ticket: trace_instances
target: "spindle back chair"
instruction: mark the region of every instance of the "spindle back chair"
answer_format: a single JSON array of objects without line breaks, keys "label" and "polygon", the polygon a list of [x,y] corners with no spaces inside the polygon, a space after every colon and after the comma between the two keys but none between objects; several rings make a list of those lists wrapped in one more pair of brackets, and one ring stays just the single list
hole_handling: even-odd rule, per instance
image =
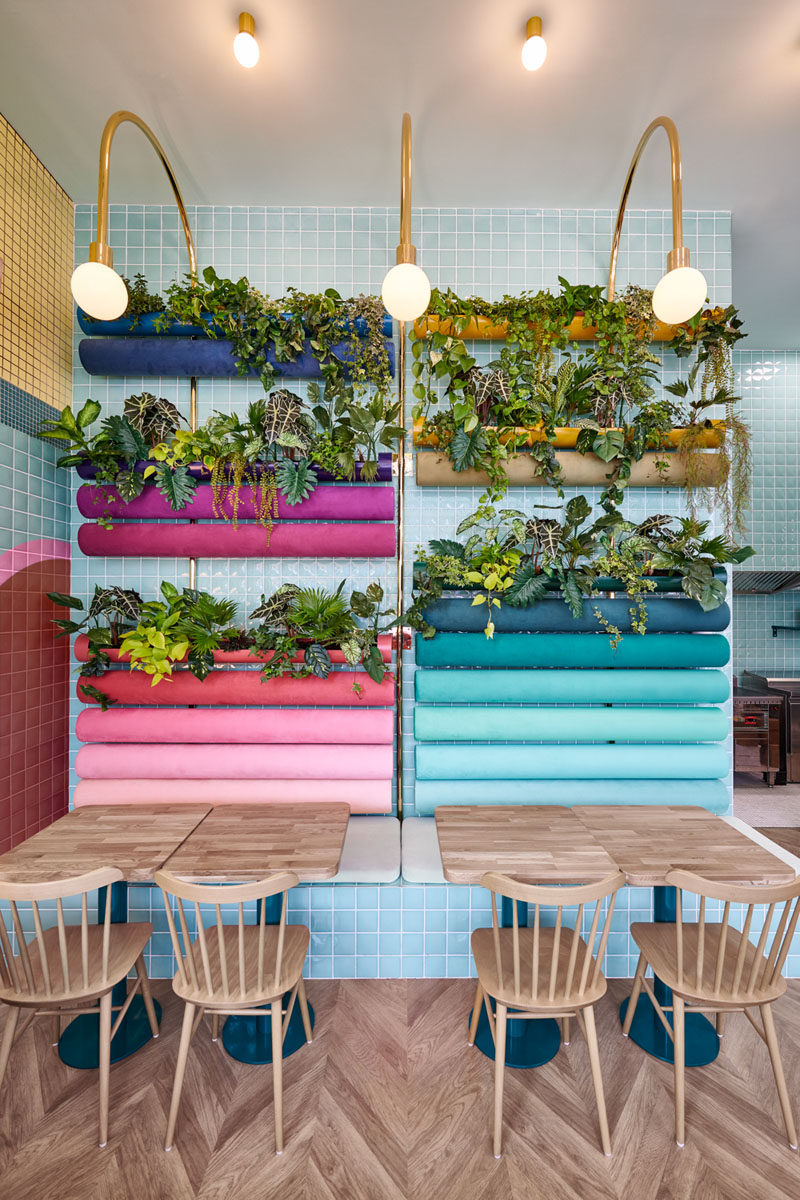
[{"label": "spindle back chair", "polygon": [[[172,988],[185,1003],[183,1024],[165,1146],[166,1150],[172,1147],[190,1041],[205,1012],[212,1016],[212,1040],[217,1040],[220,1015],[250,1015],[265,1018],[264,1005],[271,1009],[276,1153],[283,1151],[282,1094],[282,1044],[297,999],[307,1040],[311,1042],[311,1028],[302,972],[310,937],[307,926],[287,924],[288,891],[299,883],[296,873],[280,872],[260,881],[232,886],[187,883],[162,869],[154,877],[163,894],[169,930],[178,968]],[[266,921],[266,900],[281,893],[280,919],[276,925]],[[245,924],[244,905],[259,902],[256,924]],[[236,924],[225,924],[223,909],[235,905]],[[283,993],[290,993],[284,1010]]]},{"label": "spindle back chair", "polygon": [[[159,1032],[143,958],[144,949],[152,933],[151,923],[115,924],[110,921],[111,906],[106,895],[105,914],[101,924],[89,923],[89,894],[123,880],[122,872],[108,866],[74,877],[38,883],[16,883],[0,880],[0,901],[8,904],[7,914],[0,908],[0,1001],[10,1006],[0,1049],[0,1087],[3,1081],[13,1043],[37,1015],[51,1016],[54,1045],[59,1041],[61,1017],[95,1011],[99,1016],[100,1147],[107,1144],[110,1058],[111,1041],[137,992],[141,991],[153,1037]],[[112,990],[134,967],[138,976],[112,1026]],[[63,900],[79,896],[80,924],[68,924]],[[42,903],[55,901],[56,924],[46,929]],[[30,1010],[18,1029],[22,1009]]]},{"label": "spindle back chair", "polygon": [[[710,880],[686,870],[674,870],[665,877],[667,885],[677,888],[676,923],[633,923],[630,931],[641,952],[622,1032],[627,1036],[642,988],[646,990],[674,1046],[675,1096],[675,1136],[679,1147],[685,1144],[685,1010],[716,1013],[718,1033],[722,1032],[724,1013],[742,1011],[768,1047],[789,1143],[796,1150],[797,1138],[776,1037],[771,1006],[787,989],[782,973],[800,917],[800,878],[785,885],[731,885]],[[672,992],[673,1005],[660,1005],[645,974],[649,966]],[[683,891],[697,897],[698,920],[685,921]],[[732,905],[744,905],[741,931],[731,924]],[[708,900],[723,904],[721,921],[709,919]],[[759,1009],[763,1030],[749,1010]],[[666,1015],[672,1012],[672,1025]]]},{"label": "spindle back chair", "polygon": [[[471,944],[479,979],[470,1027],[469,1044],[473,1045],[481,1008],[484,1003],[495,1047],[494,1155],[500,1157],[502,1140],[503,1077],[509,1008],[512,1020],[560,1018],[565,1045],[569,1043],[569,1020],[575,1014],[587,1039],[604,1154],[611,1154],[594,1018],[594,1004],[607,991],[602,969],[617,893],[626,880],[619,871],[596,883],[574,887],[529,885],[495,872],[484,874],[481,883],[491,892],[492,928],[474,930]],[[502,928],[498,914],[497,897],[512,899],[512,926]],[[533,921],[520,927],[517,905],[521,902],[533,907]],[[543,909],[555,910],[552,926],[543,919]],[[573,927],[569,924],[564,910],[577,908]],[[488,998],[495,999],[495,1015]],[[582,929],[589,926],[585,940]]]}]

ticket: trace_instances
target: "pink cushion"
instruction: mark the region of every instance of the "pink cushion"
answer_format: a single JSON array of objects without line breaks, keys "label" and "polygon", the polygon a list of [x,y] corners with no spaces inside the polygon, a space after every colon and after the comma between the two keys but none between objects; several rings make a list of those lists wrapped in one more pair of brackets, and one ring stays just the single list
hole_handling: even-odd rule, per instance
[{"label": "pink cushion", "polygon": [[395,714],[389,709],[197,709],[124,708],[115,706],[103,712],[97,707],[86,708],[77,716],[76,735],[81,742],[124,743],[285,743],[392,744]]},{"label": "pink cushion", "polygon": [[280,524],[274,526],[269,542],[264,528],[258,524],[242,525],[237,529],[231,524],[135,524],[126,522],[107,529],[96,524],[83,524],[78,531],[78,545],[86,556],[99,556],[235,558],[240,557],[272,558],[277,557],[344,557],[348,558],[389,557],[396,553],[394,522],[350,524]]},{"label": "pink cushion", "polygon": [[[154,705],[318,705],[363,707],[378,706],[392,706],[394,702],[394,680],[389,675],[378,685],[362,671],[334,671],[324,680],[314,678],[296,679],[284,677],[263,682],[257,670],[232,670],[213,671],[202,683],[186,670],[176,671],[172,678],[153,686],[151,678],[140,671],[113,670],[98,678],[81,678],[78,682],[78,697],[84,703],[97,703],[86,698],[80,689],[83,683],[90,684],[122,704]],[[359,695],[352,689],[355,681],[362,689]]]},{"label": "pink cushion", "polygon": [[351,745],[344,747],[317,744],[293,745],[263,745],[241,744],[234,750],[227,744],[132,744],[86,744],[78,752],[75,767],[78,776],[84,779],[224,779],[391,779],[393,770],[392,745]]},{"label": "pink cushion", "polygon": [[392,811],[392,780],[373,781],[367,780],[187,780],[117,779],[111,780],[86,780],[78,783],[74,793],[74,806],[99,805],[201,803],[207,804],[337,802],[348,803],[353,813],[387,813]]}]

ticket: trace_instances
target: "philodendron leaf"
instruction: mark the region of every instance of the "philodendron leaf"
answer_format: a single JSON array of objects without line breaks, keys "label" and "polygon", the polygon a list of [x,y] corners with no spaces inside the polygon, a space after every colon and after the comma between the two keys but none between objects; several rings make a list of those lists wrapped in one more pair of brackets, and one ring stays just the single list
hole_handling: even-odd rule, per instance
[{"label": "philodendron leaf", "polygon": [[516,607],[526,607],[532,605],[545,597],[549,589],[550,579],[546,574],[536,571],[533,564],[529,562],[525,564],[516,572],[511,586],[504,595],[504,600],[510,605]]},{"label": "philodendron leaf", "polygon": [[84,606],[81,599],[59,592],[47,592],[47,597],[56,605],[73,609],[83,610]]},{"label": "philodendron leaf", "polygon": [[332,665],[329,653],[325,648],[317,643],[314,643],[305,650],[304,659],[305,665],[310,668],[313,675],[318,678],[326,679],[330,673]]},{"label": "philodendron leaf", "polygon": [[364,657],[364,668],[366,672],[373,681],[379,684],[383,681],[384,676],[386,672],[386,667],[380,651],[377,646],[373,644],[369,648]]},{"label": "philodendron leaf", "polygon": [[189,474],[186,466],[181,464],[172,469],[164,462],[160,462],[156,469],[155,477],[158,490],[168,501],[170,508],[174,511],[178,511],[186,505],[194,494],[196,487],[196,482]]},{"label": "philodendron leaf", "polygon": [[455,470],[460,472],[478,465],[485,450],[485,441],[483,430],[478,426],[468,433],[463,428],[459,428],[452,438],[449,449],[450,458]]},{"label": "philodendron leaf", "polygon": [[143,476],[134,470],[122,470],[117,473],[114,484],[121,499],[127,503],[139,496],[143,490],[145,483]]},{"label": "philodendron leaf", "polygon": [[276,473],[277,487],[291,507],[307,499],[312,493],[317,484],[318,479],[316,474],[306,459],[294,462],[285,458],[280,464]]},{"label": "philodendron leaf", "polygon": [[592,451],[605,462],[609,462],[620,455],[624,448],[625,439],[622,430],[611,429],[595,436],[592,446]]},{"label": "philodendron leaf", "polygon": [[578,582],[570,572],[564,572],[561,578],[562,592],[566,603],[572,614],[576,619],[580,618],[583,612],[583,596],[581,588]]},{"label": "philodendron leaf", "polygon": [[358,616],[367,619],[372,617],[375,607],[375,602],[370,599],[368,595],[358,590],[354,590],[351,595],[350,602],[350,606],[353,613]]}]

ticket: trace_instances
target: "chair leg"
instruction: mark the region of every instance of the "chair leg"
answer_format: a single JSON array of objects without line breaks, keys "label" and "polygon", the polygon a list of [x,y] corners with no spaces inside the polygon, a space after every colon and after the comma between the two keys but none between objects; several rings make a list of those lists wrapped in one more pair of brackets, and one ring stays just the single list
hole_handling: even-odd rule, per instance
[{"label": "chair leg", "polygon": [[565,1046],[570,1045],[570,1016],[568,1015],[562,1018],[561,1023],[562,1041]]},{"label": "chair leg", "polygon": [[219,1030],[220,1018],[218,1012],[212,1012],[211,1025],[212,1041],[217,1043],[219,1036]]},{"label": "chair leg", "polygon": [[766,1004],[761,1007],[761,1013],[774,1076],[778,1092],[788,1140],[792,1149],[797,1149],[797,1136],[783,1070],[773,1018],[771,1004]]},{"label": "chair leg", "polygon": [[60,1015],[56,1012],[51,1019],[51,1043],[53,1046],[57,1046],[60,1039],[61,1030]]},{"label": "chair leg", "polygon": [[16,1006],[8,1006],[6,1023],[4,1029],[2,1043],[0,1047],[0,1087],[2,1085],[10,1053],[16,1032],[20,1014],[20,1009]]},{"label": "chair leg", "polygon": [[725,1013],[722,1011],[716,1012],[716,1018],[715,1023],[717,1036],[721,1038],[723,1034]]},{"label": "chair leg", "polygon": [[99,1037],[99,1074],[100,1096],[99,1145],[102,1148],[106,1146],[108,1139],[108,1117],[109,1099],[111,1028],[112,1020],[112,993],[109,991],[100,998]]},{"label": "chair leg", "polygon": [[494,1127],[493,1150],[495,1158],[500,1158],[502,1151],[502,1129],[503,1095],[506,1041],[507,1013],[507,1007],[498,1001],[496,1005],[495,1025],[496,1029],[495,1056],[494,1118]]},{"label": "chair leg", "polygon": [[674,1071],[675,1133],[676,1144],[680,1147],[685,1146],[685,1094],[684,1090],[685,1078],[685,1008],[684,999],[673,994]]},{"label": "chair leg", "polygon": [[600,1127],[602,1150],[607,1157],[612,1155],[600,1062],[598,1045],[593,1006],[588,1006],[583,1010],[587,1043]]},{"label": "chair leg", "polygon": [[303,977],[301,976],[298,982],[298,990],[297,997],[307,1043],[311,1043],[313,1039],[311,1023]]},{"label": "chair leg", "polygon": [[141,986],[142,996],[153,1038],[158,1038],[159,1034],[159,1027],[157,1017],[153,1003],[149,980],[144,961],[143,956],[139,956],[135,965],[137,975],[141,982]]},{"label": "chair leg", "polygon": [[187,1002],[185,1006],[177,1061],[165,1143],[165,1151],[171,1151],[180,1103],[185,1071],[192,1034],[194,1021],[195,1005]]},{"label": "chair leg", "polygon": [[479,980],[477,986],[470,1023],[468,1037],[468,1045],[472,1046],[474,1043],[483,1002],[483,989]]},{"label": "chair leg", "polygon": [[280,997],[271,1003],[271,1020],[273,1071],[274,1110],[276,1154],[280,1155],[283,1151],[283,1099],[282,1076],[283,1055],[282,1032],[282,1002]]},{"label": "chair leg", "polygon": [[631,993],[622,1030],[623,1036],[628,1037],[629,1033],[643,984],[647,963],[644,954],[640,954],[634,979]]}]

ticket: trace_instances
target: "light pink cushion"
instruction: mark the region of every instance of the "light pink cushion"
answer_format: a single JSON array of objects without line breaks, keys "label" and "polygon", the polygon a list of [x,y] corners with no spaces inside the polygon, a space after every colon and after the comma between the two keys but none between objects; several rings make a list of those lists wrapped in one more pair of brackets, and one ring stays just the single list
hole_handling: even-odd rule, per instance
[{"label": "light pink cushion", "polygon": [[202,803],[207,804],[341,802],[348,803],[353,813],[392,812],[392,781],[348,780],[158,780],[141,779],[87,780],[78,783],[74,793],[74,806],[99,805]]},{"label": "light pink cushion", "polygon": [[395,714],[389,709],[283,709],[261,708],[235,709],[152,709],[137,707],[127,708],[114,706],[103,712],[97,707],[85,708],[77,717],[76,736],[81,742],[124,743],[333,743],[392,744]]},{"label": "light pink cushion", "polygon": [[78,776],[84,779],[271,779],[392,779],[393,754],[391,745],[349,745],[345,747],[315,744],[293,745],[263,745],[241,744],[234,751],[227,744],[94,744],[84,745],[78,753],[75,766]]}]

